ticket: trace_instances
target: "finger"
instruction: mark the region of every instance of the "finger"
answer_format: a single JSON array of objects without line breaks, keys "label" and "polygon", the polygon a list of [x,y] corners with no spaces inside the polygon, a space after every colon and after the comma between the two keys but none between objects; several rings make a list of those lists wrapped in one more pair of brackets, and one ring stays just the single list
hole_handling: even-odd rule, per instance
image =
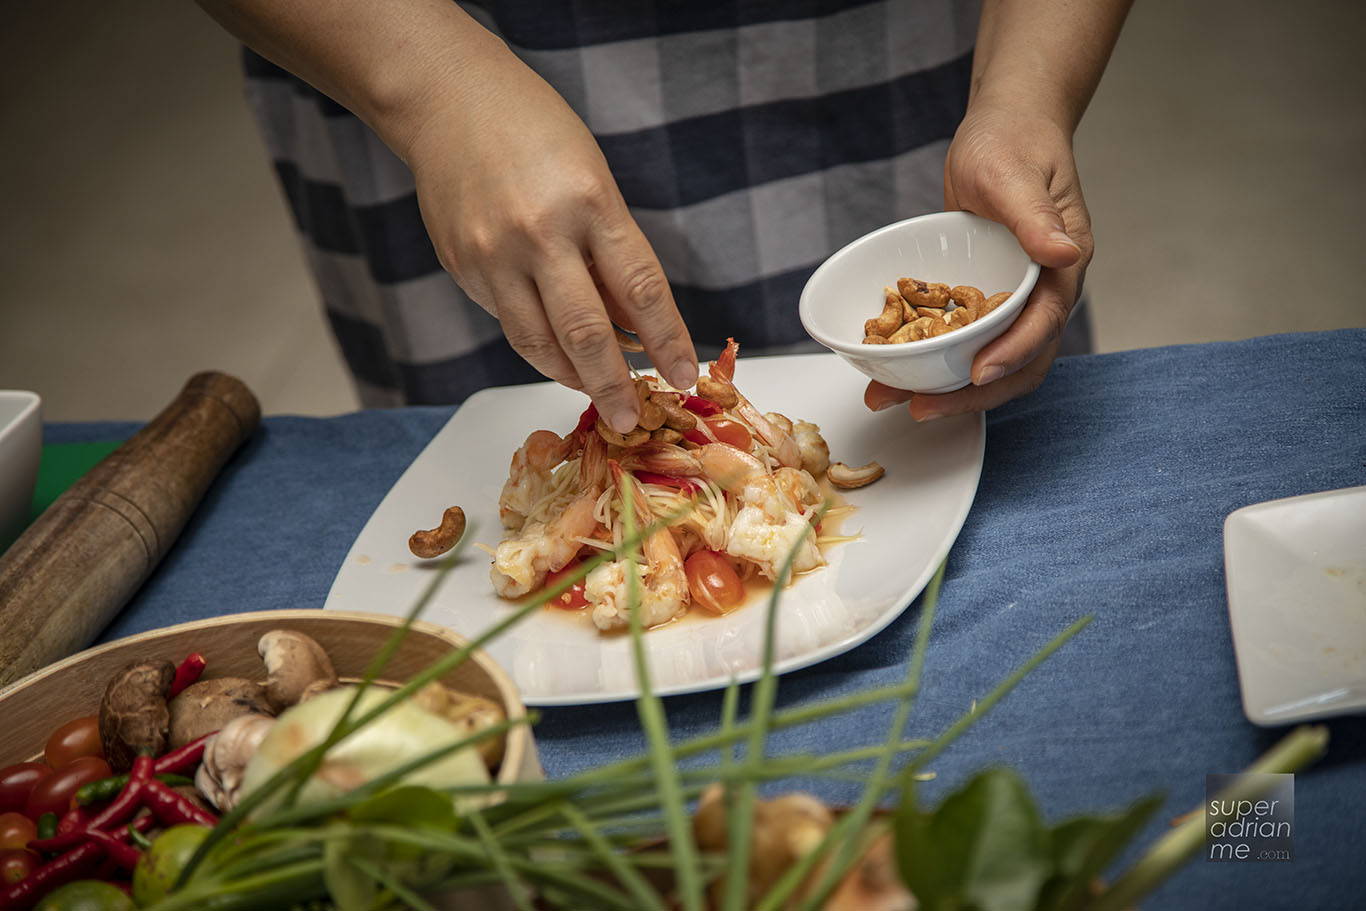
[{"label": "finger", "polygon": [[1079,283],[1078,270],[1062,270],[1044,269],[1019,316],[1006,332],[982,348],[974,358],[971,374],[973,384],[980,386],[988,385],[1021,369],[1061,337],[1074,304]]},{"label": "finger", "polygon": [[574,389],[582,389],[583,385],[573,364],[565,354],[548,319],[535,284],[525,277],[518,275],[490,284],[487,294],[492,303],[494,315],[498,318],[505,337],[513,349],[526,361],[548,378]]},{"label": "finger", "polygon": [[1040,386],[1051,367],[1061,339],[1054,341],[1041,353],[1019,370],[991,384],[980,386],[970,385],[950,393],[935,395],[917,393],[911,396],[909,407],[910,415],[919,422],[956,414],[988,410],[1015,398],[1031,393]]},{"label": "finger", "polygon": [[639,401],[628,368],[618,345],[614,329],[588,270],[577,250],[567,250],[549,260],[536,282],[547,318],[562,351],[572,365],[585,391],[612,428],[624,433],[634,428],[639,420]]},{"label": "finger", "polygon": [[605,297],[618,311],[616,316],[620,324],[634,331],[663,378],[676,388],[685,389],[696,383],[698,376],[698,364],[696,352],[684,321],[679,313],[663,269],[644,236],[634,224],[630,223],[606,235],[597,235],[593,243],[592,253],[597,276],[606,291]]},{"label": "finger", "polygon": [[910,400],[913,394],[909,391],[889,386],[874,380],[869,383],[865,391],[864,398],[865,406],[872,411],[881,411]]},{"label": "finger", "polygon": [[994,182],[986,192],[984,211],[978,213],[1008,227],[1030,258],[1047,268],[1065,268],[1083,259],[1082,245],[1068,233],[1065,219],[1049,189],[1045,175],[1031,169],[1012,179]]}]

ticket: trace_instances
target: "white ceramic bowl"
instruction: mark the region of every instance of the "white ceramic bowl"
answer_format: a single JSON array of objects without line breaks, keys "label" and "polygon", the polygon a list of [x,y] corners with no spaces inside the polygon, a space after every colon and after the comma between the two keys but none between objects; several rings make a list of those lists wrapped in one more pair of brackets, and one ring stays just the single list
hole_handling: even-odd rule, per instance
[{"label": "white ceramic bowl", "polygon": [[27,520],[38,472],[41,455],[42,435],[40,397],[33,392],[0,390],[0,554],[17,537]]},{"label": "white ceramic bowl", "polygon": [[[818,342],[841,356],[865,375],[892,387],[928,393],[944,393],[969,385],[972,359],[988,342],[1002,334],[1015,320],[1038,279],[1040,267],[1031,260],[1005,226],[966,212],[940,212],[913,218],[880,228],[848,244],[825,261],[808,280],[800,297],[799,314],[805,330]],[[975,286],[987,296],[1011,290],[1009,299],[980,319],[936,337],[898,344],[862,345],[865,321],[880,314],[884,303],[884,286],[894,286],[901,276],[929,282]]]}]

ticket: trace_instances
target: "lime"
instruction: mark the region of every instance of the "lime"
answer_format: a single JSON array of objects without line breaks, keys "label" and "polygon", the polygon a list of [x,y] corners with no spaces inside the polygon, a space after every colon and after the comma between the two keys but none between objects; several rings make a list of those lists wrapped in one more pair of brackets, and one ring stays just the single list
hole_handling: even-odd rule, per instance
[{"label": "lime", "polygon": [[79,880],[61,886],[46,895],[34,906],[33,911],[135,911],[136,906],[131,898],[119,888],[106,882],[91,880]]},{"label": "lime", "polygon": [[182,870],[211,830],[205,826],[190,824],[171,826],[155,838],[136,865],[133,876],[132,893],[138,907],[146,907],[166,896],[175,884]]}]

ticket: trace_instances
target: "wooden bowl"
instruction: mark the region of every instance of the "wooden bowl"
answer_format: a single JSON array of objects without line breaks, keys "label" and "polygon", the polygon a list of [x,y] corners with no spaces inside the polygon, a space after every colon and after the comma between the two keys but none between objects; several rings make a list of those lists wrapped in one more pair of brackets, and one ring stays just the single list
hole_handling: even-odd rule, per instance
[{"label": "wooden bowl", "polygon": [[[393,616],[326,610],[276,610],[232,615],[181,624],[131,636],[80,652],[18,680],[0,692],[0,767],[41,758],[46,740],[55,728],[71,719],[96,713],[108,679],[120,668],[133,660],[166,659],[177,664],[194,651],[203,654],[207,663],[205,677],[234,676],[263,680],[266,674],[255,644],[269,629],[293,629],[315,638],[327,651],[340,677],[358,678],[402,620]],[[525,708],[510,678],[490,657],[479,651],[440,679],[451,688],[491,698],[501,704],[510,720],[525,718]],[[405,680],[468,641],[442,626],[416,621],[381,676],[389,680]],[[530,727],[522,723],[509,729],[503,762],[496,777],[500,783],[543,778]]]}]

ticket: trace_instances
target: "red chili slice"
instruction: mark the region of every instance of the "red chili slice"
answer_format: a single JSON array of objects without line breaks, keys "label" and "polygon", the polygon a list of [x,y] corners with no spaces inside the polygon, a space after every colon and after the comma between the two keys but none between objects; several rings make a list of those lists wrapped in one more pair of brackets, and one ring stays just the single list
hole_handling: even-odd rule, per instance
[{"label": "red chili slice", "polygon": [[582,433],[594,427],[598,418],[599,414],[594,404],[590,403],[581,415],[575,430],[576,433]]},{"label": "red chili slice", "polygon": [[687,394],[683,399],[683,407],[687,410],[704,417],[717,415],[723,413],[722,407],[715,402],[695,395]]}]

